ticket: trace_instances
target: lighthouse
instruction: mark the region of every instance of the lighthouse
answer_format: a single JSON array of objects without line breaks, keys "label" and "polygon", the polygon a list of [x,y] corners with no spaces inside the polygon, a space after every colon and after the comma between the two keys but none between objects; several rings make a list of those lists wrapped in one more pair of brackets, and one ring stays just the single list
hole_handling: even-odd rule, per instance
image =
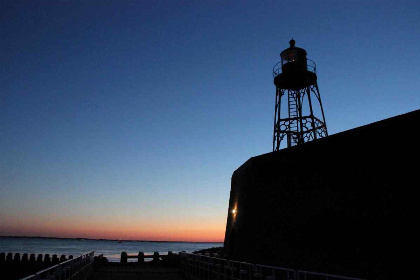
[{"label": "lighthouse", "polygon": [[[281,149],[281,145],[289,147],[302,144],[328,135],[324,112],[317,82],[316,64],[312,60],[308,59],[306,50],[295,46],[295,39],[290,40],[290,47],[284,50],[280,54],[281,60],[273,68],[274,83],[276,87],[276,94],[274,124],[273,147],[273,151],[277,151]],[[283,144],[285,139],[286,145]]]}]

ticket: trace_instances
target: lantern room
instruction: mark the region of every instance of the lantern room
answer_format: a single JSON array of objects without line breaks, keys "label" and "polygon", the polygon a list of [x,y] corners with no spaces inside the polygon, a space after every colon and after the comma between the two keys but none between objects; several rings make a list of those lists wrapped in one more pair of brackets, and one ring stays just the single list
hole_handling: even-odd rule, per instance
[{"label": "lantern room", "polygon": [[289,73],[289,74],[298,73],[303,73],[308,70],[307,69],[307,54],[305,50],[304,49],[295,47],[295,42],[293,39],[289,41],[290,47],[286,49],[280,53],[281,60],[282,72],[286,74]]},{"label": "lantern room", "polygon": [[278,88],[285,89],[301,89],[310,85],[314,85],[317,79],[316,72],[316,66],[314,62],[307,58],[307,54],[306,50],[299,48],[295,46],[295,42],[293,39],[289,41],[290,47],[282,51],[280,54],[281,61],[276,64],[273,68],[274,83]]}]

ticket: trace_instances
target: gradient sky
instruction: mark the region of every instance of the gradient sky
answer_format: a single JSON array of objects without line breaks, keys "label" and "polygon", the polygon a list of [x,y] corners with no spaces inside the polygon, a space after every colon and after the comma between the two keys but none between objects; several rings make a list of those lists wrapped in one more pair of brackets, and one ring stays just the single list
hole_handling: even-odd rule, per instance
[{"label": "gradient sky", "polygon": [[231,174],[248,158],[271,151],[275,94],[271,69],[293,36],[297,46],[307,49],[308,57],[317,63],[318,79],[329,133],[333,134],[420,108],[419,84],[420,70],[420,1],[323,1],[63,1],[25,1],[1,0],[0,73],[0,235],[23,235],[161,240],[223,241],[227,214]]}]

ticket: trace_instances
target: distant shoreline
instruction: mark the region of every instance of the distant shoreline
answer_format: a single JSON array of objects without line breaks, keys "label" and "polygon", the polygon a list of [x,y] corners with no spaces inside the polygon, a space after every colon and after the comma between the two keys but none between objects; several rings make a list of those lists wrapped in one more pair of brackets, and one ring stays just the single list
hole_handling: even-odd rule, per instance
[{"label": "distant shoreline", "polygon": [[53,237],[33,236],[0,236],[0,238],[10,238],[21,239],[25,238],[40,239],[48,239],[69,240],[79,240],[100,241],[111,241],[132,242],[141,242],[162,243],[224,243],[221,241],[219,242],[215,241],[209,242],[211,241],[201,241],[197,242],[189,241],[162,241],[142,240],[134,240],[114,239],[99,239],[80,237],[75,238],[59,237]]}]

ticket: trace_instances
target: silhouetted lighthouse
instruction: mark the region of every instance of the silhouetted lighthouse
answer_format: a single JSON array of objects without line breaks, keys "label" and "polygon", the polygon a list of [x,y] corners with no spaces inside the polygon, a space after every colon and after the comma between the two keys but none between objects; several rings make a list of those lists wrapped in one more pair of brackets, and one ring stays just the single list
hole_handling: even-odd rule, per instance
[{"label": "silhouetted lighthouse", "polygon": [[[273,151],[279,151],[282,140],[286,137],[287,141],[287,147],[299,145],[312,140],[324,137],[328,135],[323,108],[317,82],[316,67],[315,63],[307,58],[307,54],[305,50],[301,48],[295,47],[295,42],[293,39],[289,42],[291,46],[280,53],[281,61],[275,65],[273,69],[274,83],[276,87],[276,99],[274,123]],[[312,103],[313,98],[316,102]]]}]

